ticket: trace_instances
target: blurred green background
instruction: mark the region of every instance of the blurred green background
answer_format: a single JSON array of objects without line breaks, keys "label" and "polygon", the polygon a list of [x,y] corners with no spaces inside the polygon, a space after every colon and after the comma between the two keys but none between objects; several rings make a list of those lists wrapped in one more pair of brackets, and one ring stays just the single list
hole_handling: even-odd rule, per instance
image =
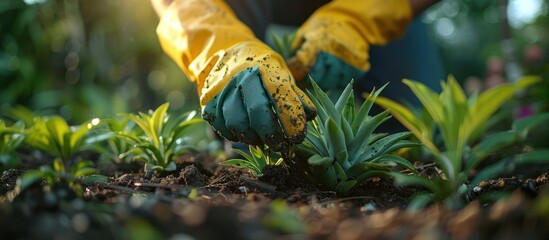
[{"label": "blurred green background", "polygon": [[[171,111],[182,112],[199,108],[195,85],[187,80],[175,64],[161,51],[155,31],[158,20],[148,0],[0,0],[0,106],[24,105],[40,114],[60,114],[70,122],[77,123],[96,117],[108,117],[115,113],[144,111],[155,108],[168,100],[171,105]],[[493,65],[494,56],[502,57],[502,21],[499,12],[501,0],[446,0],[432,7],[422,18],[430,27],[442,54],[447,72],[454,74],[461,82],[473,76],[485,82],[491,70],[489,62]],[[508,12],[516,58],[525,73],[534,72],[549,72],[547,62],[549,31],[549,4],[547,0],[510,0]]]}]

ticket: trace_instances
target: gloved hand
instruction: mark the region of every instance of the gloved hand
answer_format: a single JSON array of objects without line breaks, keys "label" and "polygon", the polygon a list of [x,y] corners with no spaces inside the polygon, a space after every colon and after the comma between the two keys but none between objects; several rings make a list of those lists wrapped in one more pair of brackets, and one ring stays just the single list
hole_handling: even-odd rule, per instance
[{"label": "gloved hand", "polygon": [[173,2],[164,12],[157,30],[161,45],[166,53],[172,57],[198,87],[203,118],[208,121],[219,134],[232,141],[241,141],[247,144],[256,145],[266,144],[274,150],[278,150],[290,144],[303,142],[306,132],[306,121],[313,119],[316,115],[316,110],[310,100],[296,85],[293,77],[286,65],[284,59],[256,38],[248,28],[236,18],[236,17],[223,0],[185,0]]},{"label": "gloved hand", "polygon": [[343,88],[353,79],[361,78],[370,67],[368,52],[370,45],[382,45],[402,35],[412,18],[412,11],[409,0],[335,0],[320,8],[298,29],[292,48],[296,53],[295,57],[288,60],[288,64],[297,81],[302,80],[308,73],[319,86],[325,90],[335,88]]}]

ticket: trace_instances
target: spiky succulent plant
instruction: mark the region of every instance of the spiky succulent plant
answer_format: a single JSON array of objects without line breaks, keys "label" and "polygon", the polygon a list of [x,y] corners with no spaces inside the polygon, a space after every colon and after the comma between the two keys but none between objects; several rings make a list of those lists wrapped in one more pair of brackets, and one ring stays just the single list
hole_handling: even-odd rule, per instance
[{"label": "spiky succulent plant", "polygon": [[313,91],[307,92],[318,110],[318,116],[307,125],[308,133],[304,142],[295,146],[294,151],[296,159],[293,163],[303,169],[306,174],[315,182],[327,189],[335,191],[339,194],[346,194],[359,183],[371,177],[386,175],[392,167],[398,164],[415,171],[414,167],[405,159],[392,153],[403,148],[415,146],[419,144],[406,139],[412,134],[408,132],[400,132],[391,134],[375,133],[376,128],[391,117],[387,110],[374,116],[369,115],[373,103],[385,86],[384,86],[370,94],[356,112],[355,101],[351,81],[334,104],[329,98],[312,80]]}]

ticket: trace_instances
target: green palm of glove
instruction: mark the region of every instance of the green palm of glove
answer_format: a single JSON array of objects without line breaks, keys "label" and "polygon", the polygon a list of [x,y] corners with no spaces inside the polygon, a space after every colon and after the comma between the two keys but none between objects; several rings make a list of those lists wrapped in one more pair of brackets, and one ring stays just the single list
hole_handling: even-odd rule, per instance
[{"label": "green palm of glove", "polygon": [[344,89],[352,79],[358,80],[364,76],[367,73],[351,65],[339,58],[327,52],[320,52],[317,56],[316,61],[309,71],[309,74],[313,80],[317,83],[318,86],[325,90],[334,89]]},{"label": "green palm of glove", "polygon": [[[280,112],[277,108],[271,94],[267,91],[259,71],[259,67],[252,67],[240,72],[224,87],[222,91],[218,94],[204,106],[202,113],[203,118],[208,121],[213,128],[222,136],[227,139],[235,142],[240,141],[247,144],[254,145],[261,145],[266,144],[272,149],[276,151],[285,147],[289,144],[302,142],[305,136],[305,132],[297,136],[285,136],[284,126],[280,123],[279,116]],[[307,105],[300,96],[299,98],[309,121],[316,116],[314,106]],[[298,96],[298,92],[293,92]]]}]

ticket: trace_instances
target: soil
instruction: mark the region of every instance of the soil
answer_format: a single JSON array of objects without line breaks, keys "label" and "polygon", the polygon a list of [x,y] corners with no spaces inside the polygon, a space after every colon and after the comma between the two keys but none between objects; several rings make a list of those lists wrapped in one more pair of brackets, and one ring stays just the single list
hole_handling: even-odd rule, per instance
[{"label": "soil", "polygon": [[391,179],[379,178],[369,179],[353,190],[349,196],[337,196],[334,192],[325,191],[310,183],[294,169],[281,166],[268,166],[263,177],[255,177],[245,170],[218,166],[217,160],[204,153],[186,154],[177,159],[177,170],[146,178],[141,164],[101,165],[100,172],[109,177],[109,181],[83,185],[83,192],[80,197],[64,183],[57,184],[50,189],[46,189],[41,185],[36,185],[25,191],[17,193],[16,180],[26,169],[35,168],[36,161],[27,161],[22,167],[5,171],[0,178],[0,236],[4,239],[246,239],[515,239],[519,238],[542,239],[549,235],[549,167],[518,169],[517,174],[482,182],[466,208],[452,211],[436,203],[418,212],[407,211],[406,207],[412,197],[424,189],[411,187],[395,187]]}]

